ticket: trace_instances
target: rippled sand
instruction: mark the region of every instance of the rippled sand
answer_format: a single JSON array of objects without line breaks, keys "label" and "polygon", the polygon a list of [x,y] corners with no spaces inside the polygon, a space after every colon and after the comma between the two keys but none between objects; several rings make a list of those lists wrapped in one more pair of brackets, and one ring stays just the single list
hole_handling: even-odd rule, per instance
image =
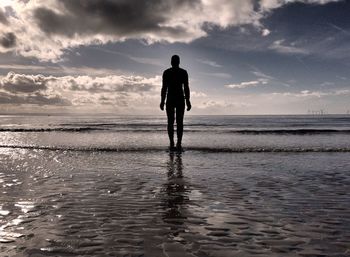
[{"label": "rippled sand", "polygon": [[171,154],[162,151],[144,152],[84,152],[2,148],[0,155],[0,256],[159,256],[179,257],[202,256],[350,256],[350,153],[205,153],[198,151],[187,151],[181,155]]}]

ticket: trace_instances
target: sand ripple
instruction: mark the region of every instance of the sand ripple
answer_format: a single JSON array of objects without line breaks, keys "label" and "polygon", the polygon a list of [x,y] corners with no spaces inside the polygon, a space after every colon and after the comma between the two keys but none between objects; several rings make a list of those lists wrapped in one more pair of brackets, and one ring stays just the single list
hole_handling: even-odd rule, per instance
[{"label": "sand ripple", "polygon": [[170,155],[166,153],[108,153],[52,151],[25,149],[10,149],[1,154],[0,183],[0,251],[9,256],[201,256],[350,256],[350,172],[349,153],[308,153],[304,154],[248,153],[243,154],[221,153],[186,153],[182,155]]}]

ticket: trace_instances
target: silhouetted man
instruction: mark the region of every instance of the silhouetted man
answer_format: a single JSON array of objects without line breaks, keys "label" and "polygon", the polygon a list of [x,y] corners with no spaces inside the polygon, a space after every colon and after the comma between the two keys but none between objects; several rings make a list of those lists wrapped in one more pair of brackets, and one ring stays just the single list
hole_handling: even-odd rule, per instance
[{"label": "silhouetted man", "polygon": [[166,101],[166,109],[168,121],[167,129],[170,142],[170,149],[173,150],[174,148],[174,125],[175,115],[176,113],[177,136],[177,143],[176,148],[181,151],[182,147],[181,147],[183,131],[183,122],[185,106],[185,101],[187,106],[187,111],[191,110],[190,94],[187,71],[179,67],[180,61],[180,57],[177,55],[173,55],[171,59],[171,63],[172,67],[164,71],[163,76],[163,80],[161,94],[161,98],[160,109],[164,111],[165,99]]}]

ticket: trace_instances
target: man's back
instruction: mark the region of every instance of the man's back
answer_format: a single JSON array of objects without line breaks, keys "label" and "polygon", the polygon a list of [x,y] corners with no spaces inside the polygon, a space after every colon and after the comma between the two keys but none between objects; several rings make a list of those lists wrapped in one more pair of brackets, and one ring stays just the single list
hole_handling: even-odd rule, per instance
[{"label": "man's back", "polygon": [[175,104],[180,103],[178,104],[184,103],[184,98],[188,99],[189,97],[188,76],[187,71],[179,67],[172,67],[164,71],[163,76],[163,83],[162,94],[166,95],[167,103],[168,104]]}]

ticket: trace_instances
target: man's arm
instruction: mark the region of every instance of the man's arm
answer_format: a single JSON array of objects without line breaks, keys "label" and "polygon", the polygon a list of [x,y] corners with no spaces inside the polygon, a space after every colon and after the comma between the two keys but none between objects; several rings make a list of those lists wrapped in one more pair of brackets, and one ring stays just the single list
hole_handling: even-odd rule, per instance
[{"label": "man's arm", "polygon": [[190,96],[189,82],[188,78],[188,74],[185,70],[184,88],[185,100],[186,98],[187,111],[189,111],[191,109]]},{"label": "man's arm", "polygon": [[165,101],[168,88],[166,76],[166,72],[165,71],[163,72],[162,81],[161,98],[160,109],[163,110],[164,110]]}]

